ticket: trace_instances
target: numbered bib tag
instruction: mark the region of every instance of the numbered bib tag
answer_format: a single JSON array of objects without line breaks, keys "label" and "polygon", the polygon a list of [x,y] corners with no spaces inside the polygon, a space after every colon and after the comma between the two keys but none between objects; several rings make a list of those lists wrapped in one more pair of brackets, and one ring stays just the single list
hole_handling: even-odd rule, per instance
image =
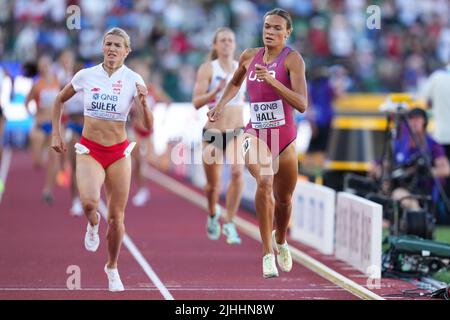
[{"label": "numbered bib tag", "polygon": [[85,146],[79,143],[76,143],[75,146],[74,145],[77,154],[89,154],[90,150]]},{"label": "numbered bib tag", "polygon": [[243,155],[245,156],[249,149],[250,149],[251,145],[251,138],[247,138],[243,141],[242,145]]},{"label": "numbered bib tag", "polygon": [[136,144],[136,142],[131,142],[124,151],[124,153],[125,157],[131,156],[130,155]]},{"label": "numbered bib tag", "polygon": [[255,129],[264,129],[277,127],[281,126],[285,124],[285,117],[282,99],[274,101],[266,102],[256,102],[250,104],[250,110],[252,127]]}]

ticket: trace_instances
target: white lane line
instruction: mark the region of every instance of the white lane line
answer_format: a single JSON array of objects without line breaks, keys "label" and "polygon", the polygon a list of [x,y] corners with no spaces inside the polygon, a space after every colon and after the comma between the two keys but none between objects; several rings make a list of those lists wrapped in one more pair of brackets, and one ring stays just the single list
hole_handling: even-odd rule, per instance
[{"label": "white lane line", "polygon": [[[174,291],[210,291],[214,292],[218,291],[235,292],[296,292],[324,292],[322,291],[330,292],[330,291],[334,292],[338,291],[341,292],[346,290],[341,288],[335,289],[278,289],[270,288],[264,289],[258,288],[254,289],[248,288],[193,288],[175,287],[170,289]],[[0,288],[0,292],[5,291],[108,291],[108,289],[102,288],[90,288],[70,289],[60,287],[62,288]],[[126,291],[159,291],[159,288],[128,288],[127,286]]]},{"label": "white lane line", "polygon": [[[362,299],[369,300],[385,300],[385,299],[364,287],[340,274],[293,246],[289,245],[293,259],[297,262],[326,279],[343,288]],[[174,179],[149,166],[144,173],[145,177],[164,187],[183,198],[205,209],[207,208],[207,201],[205,197],[190,189]],[[261,242],[259,230],[257,226],[237,216],[235,218],[235,224],[246,234],[257,241]]]},{"label": "white lane line", "polygon": [[[3,151],[2,159],[0,167],[0,179],[3,183],[6,190],[6,182],[10,166],[12,155],[10,148],[4,148]],[[4,192],[0,192],[0,203],[1,203]]]},{"label": "white lane line", "polygon": [[[129,236],[126,233],[124,236],[123,243],[127,248],[136,260],[146,274],[155,285],[161,293],[166,300],[175,300],[174,298],[156,274],[153,269],[133,242]],[[104,202],[101,200],[99,204],[99,210],[105,220],[107,221],[107,208]]]},{"label": "white lane line", "polygon": [[[370,300],[384,300],[382,297],[367,289],[353,281],[338,273],[332,269],[298,249],[290,245],[289,246],[293,259],[319,275],[363,299]],[[254,239],[261,242],[258,228],[251,223],[241,218],[236,216],[235,221],[236,225],[240,227],[248,235]]]}]

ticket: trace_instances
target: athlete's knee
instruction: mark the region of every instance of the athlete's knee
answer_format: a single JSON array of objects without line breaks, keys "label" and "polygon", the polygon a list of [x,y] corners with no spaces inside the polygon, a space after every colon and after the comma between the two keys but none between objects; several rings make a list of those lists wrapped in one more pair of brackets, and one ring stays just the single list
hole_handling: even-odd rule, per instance
[{"label": "athlete's knee", "polygon": [[118,210],[111,210],[110,208],[109,212],[108,221],[108,225],[111,227],[123,227],[124,225],[124,217],[123,212],[122,212]]},{"label": "athlete's knee", "polygon": [[84,212],[92,212],[97,210],[98,204],[98,200],[94,198],[82,198],[81,201]]},{"label": "athlete's knee", "polygon": [[275,194],[274,196],[275,200],[275,205],[281,209],[289,209],[292,205],[292,196],[291,194],[287,194],[279,195]]},{"label": "athlete's knee", "polygon": [[243,174],[241,169],[237,168],[233,168],[231,172],[231,180],[235,182],[242,182],[243,180]]},{"label": "athlete's knee", "polygon": [[219,194],[220,192],[220,187],[218,183],[216,184],[207,183],[205,187],[205,192],[208,194]]},{"label": "athlete's knee", "polygon": [[273,184],[273,175],[260,175],[257,179],[257,184],[258,188],[272,190]]}]

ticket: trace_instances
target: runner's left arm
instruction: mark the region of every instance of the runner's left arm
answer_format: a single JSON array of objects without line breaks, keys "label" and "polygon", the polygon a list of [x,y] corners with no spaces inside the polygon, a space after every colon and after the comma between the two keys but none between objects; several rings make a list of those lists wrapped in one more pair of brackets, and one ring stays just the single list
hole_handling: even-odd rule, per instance
[{"label": "runner's left arm", "polygon": [[273,88],[279,96],[280,96],[290,105],[302,113],[306,110],[308,102],[307,87],[305,73],[305,64],[299,53],[293,50],[287,57],[285,61],[286,68],[289,74],[291,83],[291,89],[288,88],[279,81],[270,75],[266,67],[259,65],[255,65],[257,78],[263,80]]},{"label": "runner's left arm", "polygon": [[148,91],[145,85],[139,84],[141,83],[136,82],[136,87],[137,93],[134,98],[134,101],[137,108],[137,114],[139,118],[143,120],[143,124],[146,130],[151,130],[153,126],[153,114],[149,106],[148,105],[147,99]]}]

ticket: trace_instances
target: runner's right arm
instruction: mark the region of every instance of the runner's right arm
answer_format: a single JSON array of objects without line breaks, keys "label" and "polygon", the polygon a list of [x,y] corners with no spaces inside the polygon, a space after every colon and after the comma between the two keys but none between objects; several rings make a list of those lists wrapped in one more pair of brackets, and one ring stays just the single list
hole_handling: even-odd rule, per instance
[{"label": "runner's right arm", "polygon": [[213,101],[218,92],[222,90],[225,85],[225,79],[223,79],[219,85],[214,89],[208,92],[209,85],[211,80],[212,70],[211,63],[203,63],[200,67],[197,73],[196,81],[193,92],[193,97],[192,102],[195,108],[199,109],[210,102]]},{"label": "runner's right arm", "polygon": [[28,114],[31,116],[31,113],[28,106],[31,101],[34,100],[35,100],[36,92],[36,86],[34,83],[31,89],[27,95],[26,99],[25,100],[25,108]]},{"label": "runner's right arm", "polygon": [[254,48],[250,49],[246,49],[241,55],[239,61],[239,65],[234,73],[232,78],[225,88],[225,90],[221,98],[218,102],[215,107],[208,112],[208,117],[211,122],[216,121],[220,115],[222,108],[238,93],[245,78],[247,71],[248,66],[258,50]]},{"label": "runner's right arm", "polygon": [[64,103],[76,94],[76,92],[71,82],[64,87],[56,97],[52,111],[52,148],[59,153],[67,151],[63,141],[60,130],[60,126],[63,107]]}]

